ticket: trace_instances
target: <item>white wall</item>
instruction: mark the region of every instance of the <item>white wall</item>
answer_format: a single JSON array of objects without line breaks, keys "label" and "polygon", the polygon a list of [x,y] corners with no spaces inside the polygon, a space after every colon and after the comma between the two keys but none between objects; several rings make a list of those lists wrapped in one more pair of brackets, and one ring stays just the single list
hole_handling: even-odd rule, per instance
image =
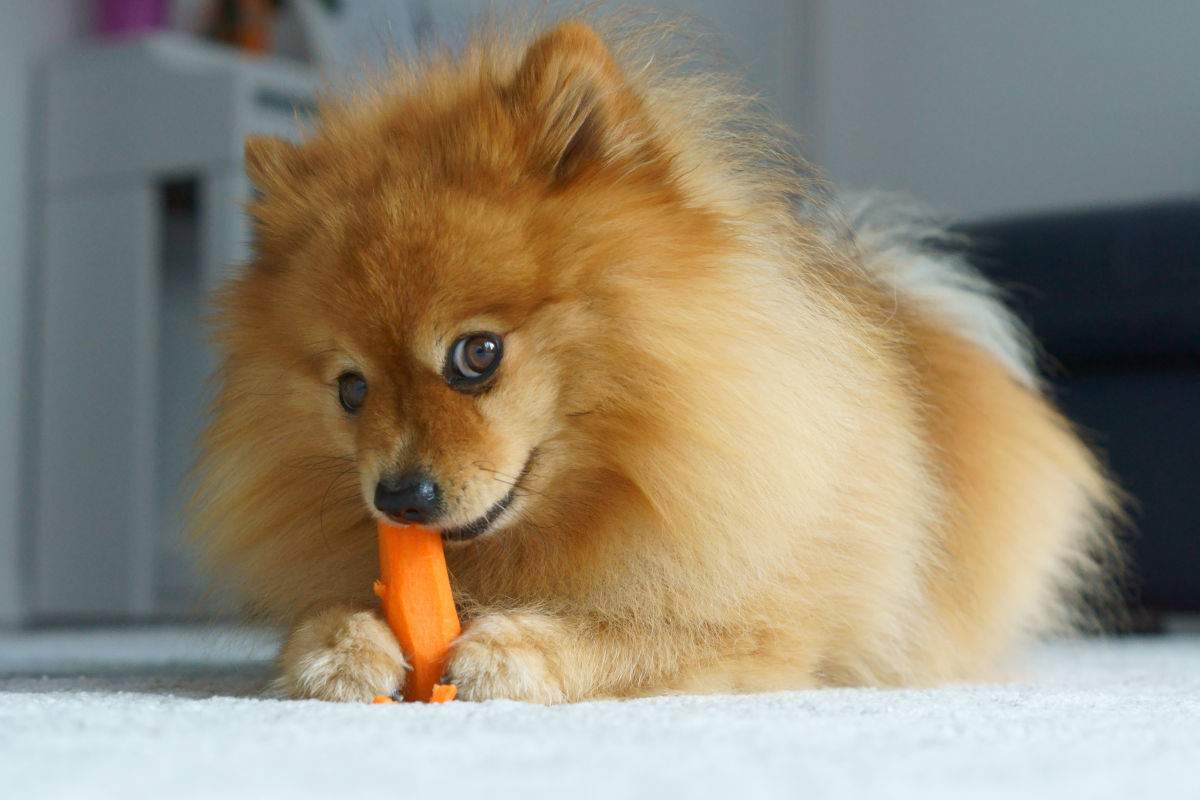
[{"label": "white wall", "polygon": [[31,387],[23,378],[24,327],[27,321],[25,267],[29,252],[27,199],[32,169],[29,165],[31,100],[30,83],[35,61],[49,49],[60,46],[83,27],[87,6],[82,0],[40,0],[36,2],[0,2],[0,582],[0,623],[18,620],[20,612],[20,489],[21,395]]},{"label": "white wall", "polygon": [[858,187],[879,186],[909,192],[955,215],[977,215],[1200,194],[1200,3],[1195,0],[978,0],[958,2],[947,0],[807,0],[818,21],[817,109],[810,148],[837,182]]},{"label": "white wall", "polygon": [[[1170,197],[1200,193],[1200,4],[1197,0],[1002,0],[903,0],[639,0],[643,4],[678,9],[710,22],[732,62],[747,68],[750,79],[802,135],[806,152],[840,185],[852,188],[878,187],[908,193],[955,216],[968,217]],[[482,8],[530,5],[519,0],[351,0],[340,24],[343,36],[370,57],[389,42],[407,43],[415,8],[425,7],[435,27],[454,30]],[[552,8],[572,8],[571,0],[549,0]],[[621,3],[603,0],[588,5],[606,7]]]},{"label": "white wall", "polygon": [[[718,45],[735,69],[744,70],[752,85],[777,109],[783,118],[794,124],[802,118],[800,85],[796,79],[803,55],[799,37],[804,0],[610,0],[593,0],[584,4],[574,0],[545,0],[544,4],[552,15],[570,14],[575,8],[593,9],[600,12],[625,6],[662,8],[667,14],[675,13],[691,17],[716,34]],[[543,4],[521,0],[348,0],[335,20],[336,39],[345,49],[337,64],[339,70],[353,72],[362,62],[381,63],[390,49],[403,49],[414,41],[414,23],[427,25],[436,41],[453,41],[469,30],[473,19],[487,13],[502,13],[504,8],[539,9]]]}]

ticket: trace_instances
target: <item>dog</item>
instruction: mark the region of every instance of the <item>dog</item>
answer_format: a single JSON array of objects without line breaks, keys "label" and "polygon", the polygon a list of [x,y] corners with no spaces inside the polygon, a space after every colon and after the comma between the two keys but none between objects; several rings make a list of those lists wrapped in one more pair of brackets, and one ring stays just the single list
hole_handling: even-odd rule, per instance
[{"label": "dog", "polygon": [[285,629],[276,687],[287,696],[357,702],[402,690],[407,665],[374,600],[377,519],[419,522],[440,530],[464,631],[450,649],[446,677],[466,700],[506,698],[544,704],[677,693],[747,693],[829,686],[915,686],[999,678],[1030,637],[1080,625],[1082,596],[1104,582],[1120,496],[1097,458],[1045,395],[1027,336],[988,284],[923,221],[888,202],[837,200],[797,154],[791,138],[722,69],[706,66],[671,23],[598,27],[570,18],[529,37],[485,31],[458,55],[432,54],[324,103],[303,143],[251,137],[244,156],[253,187],[254,257],[218,291],[213,332],[220,358],[210,422],[200,444],[193,538],[209,568],[262,616]]}]

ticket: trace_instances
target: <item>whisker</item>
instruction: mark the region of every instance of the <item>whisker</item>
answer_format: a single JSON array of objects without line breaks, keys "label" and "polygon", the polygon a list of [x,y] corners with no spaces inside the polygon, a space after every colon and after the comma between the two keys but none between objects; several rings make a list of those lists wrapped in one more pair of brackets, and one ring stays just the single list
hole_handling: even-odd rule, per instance
[{"label": "whisker", "polygon": [[536,495],[544,497],[549,497],[543,492],[529,488],[525,480],[536,477],[537,473],[530,469],[517,476],[487,467],[480,462],[475,462],[475,466],[481,470],[492,474],[501,483],[515,490],[519,494]]}]

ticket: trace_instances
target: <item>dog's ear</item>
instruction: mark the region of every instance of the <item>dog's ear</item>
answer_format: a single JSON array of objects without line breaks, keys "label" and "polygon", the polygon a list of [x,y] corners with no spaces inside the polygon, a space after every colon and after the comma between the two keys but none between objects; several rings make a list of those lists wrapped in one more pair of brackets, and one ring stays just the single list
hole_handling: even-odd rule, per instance
[{"label": "dog's ear", "polygon": [[245,170],[255,191],[246,207],[254,236],[255,248],[261,256],[290,240],[299,220],[305,218],[300,212],[306,190],[306,185],[311,184],[311,160],[300,146],[287,140],[269,136],[248,136],[244,143]]},{"label": "dog's ear", "polygon": [[303,170],[300,147],[296,144],[280,138],[271,136],[247,136],[244,143],[244,155],[246,172],[255,189],[263,195],[272,195],[282,188],[294,185]]},{"label": "dog's ear", "polygon": [[546,33],[529,47],[508,89],[508,96],[514,116],[530,138],[529,147],[534,167],[555,182],[565,182],[591,164],[614,157],[637,146],[636,121],[640,117],[638,101],[629,89],[607,46],[593,29],[579,21],[566,21]]}]

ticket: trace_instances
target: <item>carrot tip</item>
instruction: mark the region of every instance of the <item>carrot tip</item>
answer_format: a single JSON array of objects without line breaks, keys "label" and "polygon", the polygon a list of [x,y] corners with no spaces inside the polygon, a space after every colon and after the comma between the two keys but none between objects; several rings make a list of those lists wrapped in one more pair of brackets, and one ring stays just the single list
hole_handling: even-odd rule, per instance
[{"label": "carrot tip", "polygon": [[373,698],[372,703],[375,704],[393,704],[397,702],[390,697],[383,695],[378,695]]},{"label": "carrot tip", "polygon": [[430,699],[430,703],[443,703],[455,699],[457,692],[457,687],[453,684],[435,684],[432,691]]}]

